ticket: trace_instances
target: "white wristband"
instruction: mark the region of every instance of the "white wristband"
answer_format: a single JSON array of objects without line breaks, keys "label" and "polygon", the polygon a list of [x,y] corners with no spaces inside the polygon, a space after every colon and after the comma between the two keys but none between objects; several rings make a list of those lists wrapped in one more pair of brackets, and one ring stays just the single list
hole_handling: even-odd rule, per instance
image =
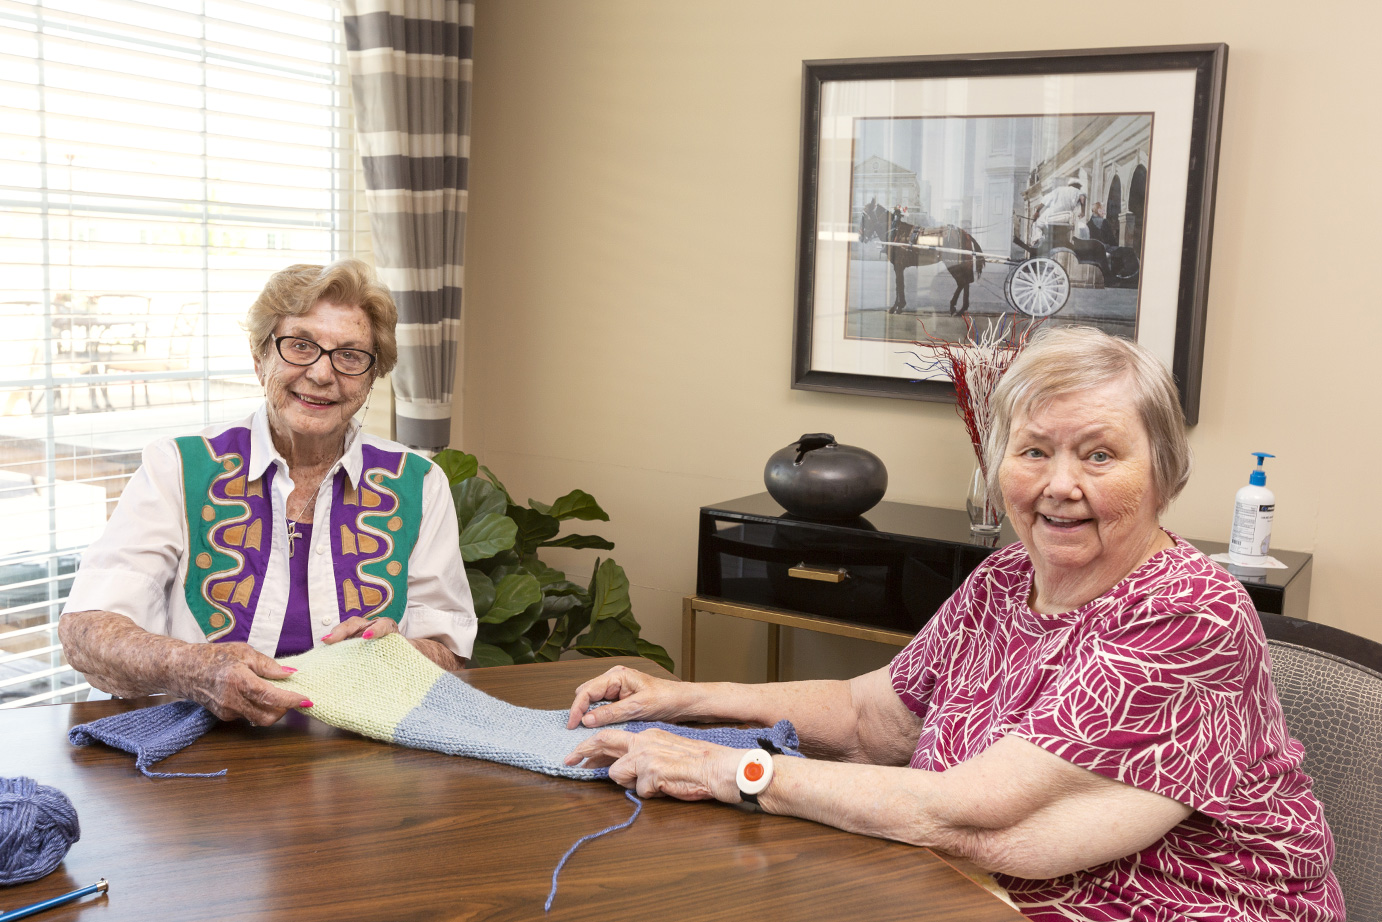
[{"label": "white wristband", "polygon": [[757,795],[768,787],[774,776],[774,764],[771,754],[762,749],[753,749],[745,752],[740,761],[736,773],[736,782],[743,803],[747,809],[758,809]]}]

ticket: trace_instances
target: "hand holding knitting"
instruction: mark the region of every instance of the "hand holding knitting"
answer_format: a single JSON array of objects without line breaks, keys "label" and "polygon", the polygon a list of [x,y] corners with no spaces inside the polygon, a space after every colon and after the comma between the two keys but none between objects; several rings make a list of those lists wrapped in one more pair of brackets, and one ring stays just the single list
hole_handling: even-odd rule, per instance
[{"label": "hand holding knitting", "polygon": [[566,765],[576,765],[585,759],[585,768],[608,767],[610,779],[643,797],[667,796],[682,800],[716,799],[732,804],[740,799],[734,778],[742,751],[699,740],[685,738],[659,729],[650,729],[637,733],[607,728],[581,743],[565,759]]},{"label": "hand holding knitting", "polygon": [[276,661],[245,644],[232,643],[190,644],[178,651],[184,659],[177,669],[169,670],[169,674],[180,676],[175,692],[204,706],[222,720],[247,719],[253,724],[262,726],[274,723],[293,707],[311,707],[311,702],[304,702],[301,696],[264,680],[286,678],[294,671],[279,665]]},{"label": "hand holding knitting", "polygon": [[[686,709],[687,695],[696,689],[693,684],[655,678],[623,666],[617,666],[578,687],[570,712],[567,728],[573,729],[579,726],[600,727],[632,720],[672,720],[689,716]],[[591,704],[598,701],[614,702],[591,710]]]},{"label": "hand holding knitting", "polygon": [[[383,617],[369,619],[359,616],[353,616],[335,626],[332,630],[322,637],[323,643],[332,644],[354,637],[360,637],[366,640],[376,640],[392,633],[401,633],[398,624],[391,619]],[[422,638],[407,638],[416,649],[443,669],[450,671],[462,668],[465,660],[458,659],[448,648],[438,641]]]},{"label": "hand holding knitting", "polygon": [[368,619],[361,616],[353,616],[336,625],[331,631],[322,637],[323,642],[329,644],[359,636],[368,639],[377,639],[391,633],[399,633],[398,624],[391,619],[383,617]]}]

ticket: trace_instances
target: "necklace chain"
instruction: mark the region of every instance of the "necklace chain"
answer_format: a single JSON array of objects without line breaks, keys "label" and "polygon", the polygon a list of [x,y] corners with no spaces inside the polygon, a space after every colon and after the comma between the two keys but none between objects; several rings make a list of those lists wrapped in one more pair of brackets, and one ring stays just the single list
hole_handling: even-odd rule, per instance
[{"label": "necklace chain", "polygon": [[343,441],[342,449],[340,455],[328,468],[307,500],[302,504],[296,517],[288,511],[285,504],[285,511],[288,517],[288,529],[287,534],[289,557],[293,557],[295,552],[295,541],[304,536],[297,529],[297,525],[301,524],[300,520],[309,506],[314,505],[320,493],[322,487],[333,471],[345,452],[345,442]]}]

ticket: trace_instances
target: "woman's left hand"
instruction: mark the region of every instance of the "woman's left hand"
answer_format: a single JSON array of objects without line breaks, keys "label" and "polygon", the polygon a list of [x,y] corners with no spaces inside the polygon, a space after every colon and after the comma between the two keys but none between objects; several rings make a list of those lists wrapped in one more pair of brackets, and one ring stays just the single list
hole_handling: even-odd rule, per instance
[{"label": "woman's left hand", "polygon": [[738,803],[739,797],[735,776],[742,751],[653,729],[635,733],[607,728],[578,745],[565,759],[566,765],[576,765],[584,761],[587,768],[608,767],[610,779],[644,797],[667,796],[682,800],[716,799],[730,803]]},{"label": "woman's left hand", "polygon": [[[388,618],[366,619],[360,616],[354,616],[337,625],[332,631],[322,637],[323,643],[330,644],[358,636],[367,640],[378,639],[389,634],[400,633],[398,623]],[[442,669],[453,671],[464,667],[465,661],[460,659],[441,642],[422,638],[406,638],[416,649]]]},{"label": "woman's left hand", "polygon": [[322,637],[323,643],[330,644],[358,636],[368,639],[377,639],[388,634],[400,632],[397,623],[388,618],[367,619],[360,616],[354,616],[336,625],[329,633]]}]

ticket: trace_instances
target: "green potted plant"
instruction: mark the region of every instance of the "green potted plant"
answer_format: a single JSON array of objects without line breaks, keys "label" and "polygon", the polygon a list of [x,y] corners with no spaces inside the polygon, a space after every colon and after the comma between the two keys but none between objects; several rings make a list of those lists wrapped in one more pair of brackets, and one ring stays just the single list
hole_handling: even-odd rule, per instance
[{"label": "green potted plant", "polygon": [[628,577],[613,559],[598,560],[588,586],[568,581],[564,573],[543,563],[536,552],[545,547],[611,550],[615,545],[598,535],[559,534],[564,520],[608,521],[608,516],[590,494],[575,489],[549,505],[530,499],[527,506],[517,504],[499,479],[472,455],[449,448],[433,458],[449,479],[458,519],[460,544],[479,626],[470,667],[554,661],[570,649],[589,656],[641,655],[671,670],[675,667],[665,649],[640,637],[640,627],[631,610]]}]

